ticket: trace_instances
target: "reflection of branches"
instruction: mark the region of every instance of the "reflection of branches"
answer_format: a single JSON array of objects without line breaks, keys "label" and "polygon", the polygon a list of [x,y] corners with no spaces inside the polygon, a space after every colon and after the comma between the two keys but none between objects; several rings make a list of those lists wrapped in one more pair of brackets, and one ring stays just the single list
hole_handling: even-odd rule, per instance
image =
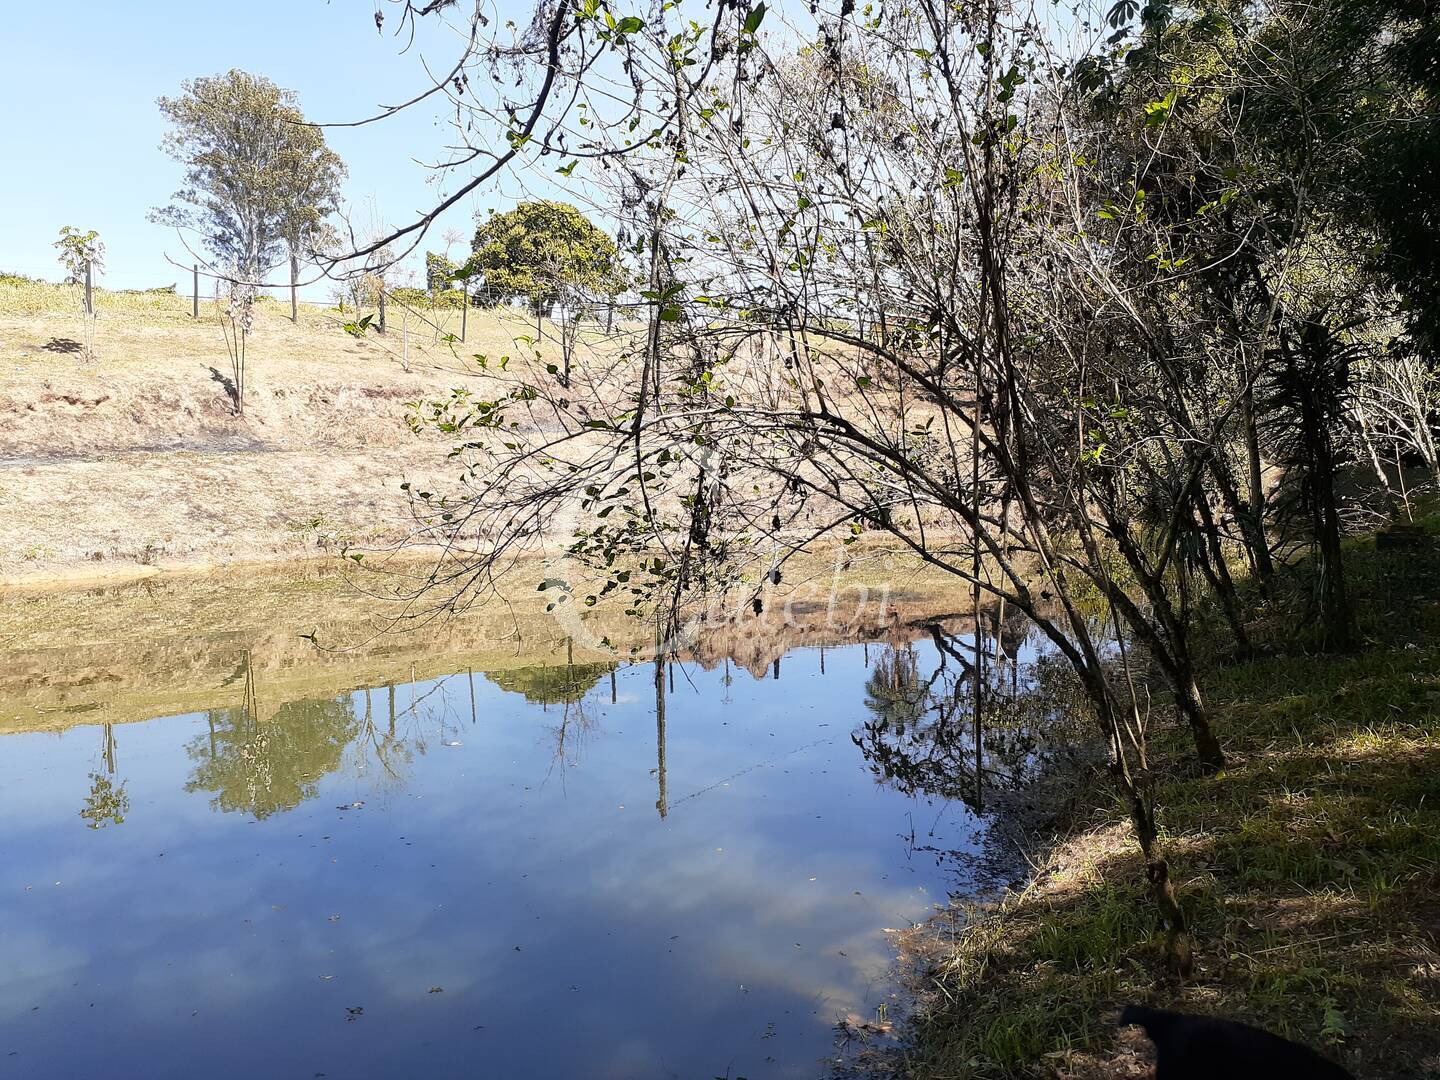
[{"label": "reflection of branches", "polygon": [[112,724],[103,724],[102,752],[105,774],[95,771],[90,772],[91,787],[79,816],[86,822],[89,828],[98,829],[112,824],[117,825],[123,823],[130,807],[125,781],[115,782],[113,778],[116,771],[116,747]]},{"label": "reflection of branches", "polygon": [[550,729],[555,742],[555,747],[547,777],[552,774],[558,765],[562,768],[561,774],[563,783],[564,769],[576,765],[589,735],[598,728],[598,719],[586,708],[583,700],[563,703],[560,722]]},{"label": "reflection of branches", "polygon": [[93,771],[90,775],[91,787],[84,806],[79,815],[87,824],[89,828],[98,829],[113,824],[122,824],[129,811],[130,803],[124,780],[117,785],[109,777]]},{"label": "reflection of branches", "polygon": [[207,715],[209,733],[191,741],[185,752],[197,763],[185,790],[214,792],[211,805],[222,812],[243,811],[261,819],[293,807],[317,794],[319,780],[339,767],[346,747],[353,741],[359,729],[350,698],[298,700],[282,704],[268,720],[260,721],[255,673],[247,653],[244,663],[246,673],[242,704],[237,708],[211,710]]},{"label": "reflection of branches", "polygon": [[388,688],[389,715],[387,729],[382,733],[375,721],[370,687],[365,690],[365,712],[360,724],[360,736],[355,745],[360,751],[356,767],[359,773],[366,772],[368,759],[366,748],[373,750],[375,759],[392,780],[400,782],[401,776],[398,766],[402,763],[408,765],[413,759],[412,747],[407,741],[397,736],[394,688],[391,684]]},{"label": "reflection of branches", "polygon": [[[575,664],[573,653],[573,640],[567,638],[567,662],[564,669],[547,667],[524,669],[505,678],[492,675],[492,679],[505,689],[521,692],[531,701],[539,701],[546,709],[553,702],[560,703],[562,710],[561,723],[553,730],[556,746],[551,766],[552,773],[556,763],[570,767],[576,763],[586,736],[598,726],[598,719],[585,709],[585,699],[598,683],[602,674],[609,673],[612,703],[616,700],[615,663]],[[572,722],[577,738],[570,740]],[[525,678],[517,680],[515,675],[525,673]]]},{"label": "reflection of branches", "polygon": [[931,622],[928,627],[932,639],[941,657],[942,668],[947,657],[955,659],[961,666],[968,678],[973,672],[973,664],[969,661],[954,647],[949,638],[942,630],[938,623]]},{"label": "reflection of branches", "polygon": [[913,650],[889,649],[877,662],[867,686],[867,705],[875,716],[850,736],[879,779],[905,794],[957,799],[977,809],[988,792],[1016,791],[1032,781],[1054,762],[1056,754],[1068,753],[1071,743],[1052,739],[1062,725],[1071,723],[1082,707],[1072,681],[1064,678],[1065,670],[1052,656],[1041,656],[1033,664],[1023,688],[1016,678],[1013,692],[1000,692],[998,685],[985,692],[985,724],[981,744],[979,775],[984,784],[978,786],[976,756],[968,721],[974,693],[971,665],[965,664],[959,674],[946,667],[947,649],[939,651],[939,662],[927,681],[921,679]]},{"label": "reflection of branches", "polygon": [[[366,772],[369,752],[373,752],[375,760],[392,780],[399,781],[401,777],[400,768],[411,763],[416,753],[423,754],[429,749],[424,735],[420,728],[420,706],[435,694],[445,694],[448,684],[459,677],[459,672],[437,680],[433,686],[418,696],[414,695],[415,683],[410,683],[411,699],[403,710],[397,710],[395,684],[386,684],[388,711],[385,730],[381,731],[375,719],[370,689],[365,690],[365,713],[359,724],[360,735],[355,744],[361,754],[355,766],[360,773]],[[472,722],[475,718],[473,673],[466,672],[470,682]],[[398,729],[401,716],[409,718],[410,729],[402,735]],[[441,709],[441,738],[445,738],[444,719],[450,710]]]},{"label": "reflection of branches", "polygon": [[413,696],[413,683],[412,685],[412,699],[407,711],[414,717],[418,718],[418,706],[435,694],[443,692],[448,682],[458,676],[452,675],[438,680],[432,688],[417,698]]}]

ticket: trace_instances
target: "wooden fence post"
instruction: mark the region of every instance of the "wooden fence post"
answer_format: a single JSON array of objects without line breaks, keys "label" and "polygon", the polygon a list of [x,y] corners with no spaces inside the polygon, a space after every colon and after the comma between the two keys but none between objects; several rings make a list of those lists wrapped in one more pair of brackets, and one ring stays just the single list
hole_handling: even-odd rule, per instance
[{"label": "wooden fence post", "polygon": [[386,333],[386,295],[383,287],[379,289],[378,308],[378,332],[382,334]]},{"label": "wooden fence post", "polygon": [[199,284],[198,263],[194,263],[192,267],[193,278],[192,281],[192,318],[199,320]]},{"label": "wooden fence post", "polygon": [[290,270],[291,274],[290,289],[292,324],[298,323],[297,283],[298,275],[298,263],[297,258],[293,252],[290,257]]},{"label": "wooden fence post", "polygon": [[87,258],[85,266],[85,309],[87,316],[93,316],[94,312],[92,290],[92,272],[93,260]]}]

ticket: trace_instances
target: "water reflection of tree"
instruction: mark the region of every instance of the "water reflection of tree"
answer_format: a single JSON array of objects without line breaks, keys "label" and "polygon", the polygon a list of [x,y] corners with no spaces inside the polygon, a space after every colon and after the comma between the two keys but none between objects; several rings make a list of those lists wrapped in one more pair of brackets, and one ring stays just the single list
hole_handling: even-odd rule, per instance
[{"label": "water reflection of tree", "polygon": [[581,701],[615,666],[610,663],[583,663],[566,665],[541,665],[516,668],[505,671],[486,673],[486,678],[503,690],[523,695],[528,702],[544,706],[572,704]]},{"label": "water reflection of tree", "polygon": [[1013,649],[995,650],[992,644],[985,654],[978,784],[973,720],[975,681],[973,666],[946,663],[954,653],[939,647],[937,664],[927,676],[920,670],[919,655],[912,647],[888,648],[876,663],[866,686],[866,704],[873,716],[851,736],[879,780],[908,795],[960,800],[977,810],[992,803],[993,798],[1018,791],[1055,764],[1056,754],[1073,755],[1074,740],[1054,738],[1062,726],[1073,725],[1083,705],[1064,669],[1043,655],[1032,662],[1022,683]]},{"label": "water reflection of tree", "polygon": [[104,765],[104,772],[96,770],[90,773],[91,785],[84,806],[78,814],[90,828],[95,829],[122,824],[131,807],[125,781],[116,782],[116,745],[112,725],[104,724],[102,731],[102,758]]},{"label": "water reflection of tree", "polygon": [[260,721],[252,700],[238,708],[208,711],[209,732],[196,738],[185,749],[196,765],[185,790],[213,792],[212,807],[223,812],[248,812],[260,820],[316,796],[320,779],[339,768],[345,748],[361,731],[350,696],[333,699],[299,700],[283,704],[270,719]]},{"label": "water reflection of tree", "polygon": [[[399,728],[400,717],[397,712],[396,686],[392,683],[364,690],[364,711],[358,722],[358,736],[352,745],[353,769],[359,776],[369,776],[372,759],[380,768],[379,783],[389,780],[397,784],[417,753],[424,754],[427,748],[424,738],[417,729],[417,703],[412,696],[411,706],[406,710],[407,724],[404,733]],[[384,719],[376,715],[374,697],[381,688],[385,691],[386,702]]]},{"label": "water reflection of tree", "polygon": [[901,732],[917,723],[929,708],[929,685],[920,678],[917,653],[908,645],[902,648],[887,648],[874,665],[865,686],[866,693],[865,704],[883,725]]},{"label": "water reflection of tree", "polygon": [[577,765],[588,738],[598,727],[598,718],[585,707],[583,700],[562,703],[559,722],[550,728],[555,747],[551,768],[558,766],[571,767]]},{"label": "water reflection of tree", "polygon": [[597,719],[585,706],[585,699],[604,676],[609,675],[612,703],[616,697],[615,672],[618,665],[609,662],[575,663],[573,659],[573,641],[567,640],[567,662],[563,665],[537,665],[486,673],[486,678],[506,692],[520,693],[529,703],[541,705],[547,711],[552,706],[560,707],[560,720],[550,731],[556,744],[552,768],[575,766],[589,734],[597,727]]},{"label": "water reflection of tree", "polygon": [[[658,652],[654,661],[655,712],[657,727],[657,766],[653,772],[657,779],[657,798],[655,806],[660,818],[667,819],[669,812],[669,803],[667,777],[666,738],[666,664],[663,652]],[[670,676],[673,681],[673,664],[670,664]]]},{"label": "water reflection of tree", "polygon": [[973,755],[965,738],[968,731],[959,682],[945,679],[946,668],[940,664],[928,678],[921,678],[918,653],[908,645],[903,648],[888,647],[877,660],[867,681],[865,704],[873,715],[852,738],[879,779],[907,795],[921,795],[970,800],[974,789]]}]

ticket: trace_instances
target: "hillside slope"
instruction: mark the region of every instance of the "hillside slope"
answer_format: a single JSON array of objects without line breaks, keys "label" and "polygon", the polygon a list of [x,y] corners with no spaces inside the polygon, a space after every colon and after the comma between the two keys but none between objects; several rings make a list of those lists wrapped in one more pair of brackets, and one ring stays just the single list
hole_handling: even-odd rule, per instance
[{"label": "hillside slope", "polygon": [[[262,302],[249,343],[244,415],[235,416],[229,384],[230,363],[215,303],[202,300],[200,319],[192,319],[188,299],[166,293],[98,294],[91,358],[75,289],[37,284],[0,284],[0,583],[125,576],[172,568],[288,558],[334,549],[342,541],[384,544],[404,537],[410,520],[400,481],[423,480],[444,468],[448,440],[413,434],[405,421],[405,402],[480,381],[460,356],[522,354],[514,339],[535,329],[522,315],[471,311],[466,343],[452,348],[435,327],[392,307],[388,334],[356,338],[342,329],[347,317],[332,309],[304,306],[298,326],[289,321],[288,306]],[[458,312],[439,316],[441,329],[458,332]]]}]

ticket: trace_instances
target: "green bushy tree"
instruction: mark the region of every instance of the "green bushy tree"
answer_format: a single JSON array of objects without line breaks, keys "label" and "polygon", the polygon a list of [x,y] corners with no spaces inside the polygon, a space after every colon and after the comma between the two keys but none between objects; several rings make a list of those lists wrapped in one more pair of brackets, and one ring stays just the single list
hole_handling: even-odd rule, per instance
[{"label": "green bushy tree", "polygon": [[340,183],[346,172],[343,162],[327,145],[320,129],[306,123],[296,95],[261,76],[233,69],[226,74],[186,81],[179,97],[160,97],[158,105],[173,127],[161,145],[185,167],[184,182],[170,206],[154,211],[152,220],[197,232],[219,269],[246,281],[257,282],[288,254],[293,261],[312,254],[326,219],[338,208]]},{"label": "green bushy tree", "polygon": [[536,312],[544,312],[574,295],[590,298],[613,295],[618,289],[619,269],[615,242],[571,205],[549,201],[524,202],[508,212],[494,213],[479,224],[474,237],[473,254],[462,273],[481,278],[490,298],[501,301],[525,299]]}]

